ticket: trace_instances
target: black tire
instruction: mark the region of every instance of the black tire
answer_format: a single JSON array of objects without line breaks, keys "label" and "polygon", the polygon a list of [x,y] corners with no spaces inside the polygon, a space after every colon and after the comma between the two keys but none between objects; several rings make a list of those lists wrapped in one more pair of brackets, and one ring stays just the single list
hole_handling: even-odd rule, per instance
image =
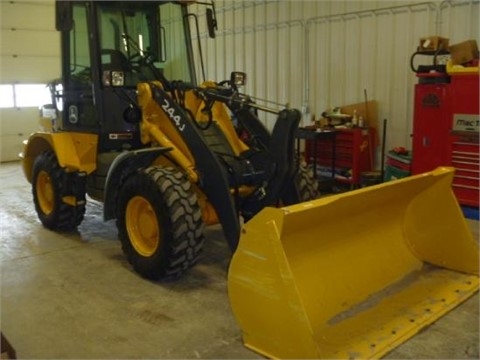
[{"label": "black tire", "polygon": [[117,225],[122,248],[134,270],[144,277],[152,280],[176,278],[180,276],[197,262],[204,240],[203,230],[204,226],[201,216],[201,212],[196,195],[190,183],[180,171],[170,168],[149,167],[128,178],[120,189],[117,210]]},{"label": "black tire", "polygon": [[[67,173],[59,164],[55,155],[52,151],[48,151],[41,154],[36,158],[33,166],[32,183],[32,189],[33,199],[38,217],[44,226],[52,230],[63,231],[70,231],[75,229],[82,221],[84,217],[86,204],[84,192],[82,199],[76,199],[76,205],[72,205],[68,204],[63,201],[64,197],[72,197],[74,188],[79,183],[71,184],[72,174]],[[80,179],[75,181],[85,181],[84,178]]]},{"label": "black tire", "polygon": [[303,161],[299,165],[295,179],[296,186],[299,193],[301,202],[317,199],[320,195],[318,188],[319,186],[318,182],[314,176],[312,170]]}]

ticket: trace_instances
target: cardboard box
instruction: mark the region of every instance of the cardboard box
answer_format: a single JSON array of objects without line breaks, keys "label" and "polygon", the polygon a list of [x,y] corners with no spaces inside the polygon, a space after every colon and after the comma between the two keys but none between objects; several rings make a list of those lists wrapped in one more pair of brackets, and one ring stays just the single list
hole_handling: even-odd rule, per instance
[{"label": "cardboard box", "polygon": [[478,46],[476,40],[468,40],[451,46],[449,48],[451,59],[453,65],[460,65],[479,58],[478,50]]},{"label": "cardboard box", "polygon": [[418,51],[427,51],[446,50],[448,49],[449,41],[449,39],[438,36],[429,36],[431,37],[426,37],[420,38],[420,43],[418,49]]}]

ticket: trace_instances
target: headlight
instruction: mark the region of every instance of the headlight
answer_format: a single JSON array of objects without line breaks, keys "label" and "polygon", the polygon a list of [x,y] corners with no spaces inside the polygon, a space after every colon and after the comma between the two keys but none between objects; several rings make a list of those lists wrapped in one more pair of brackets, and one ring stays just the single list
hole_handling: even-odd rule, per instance
[{"label": "headlight", "polygon": [[112,86],[116,87],[120,86],[124,86],[124,72],[118,71],[104,71],[103,74],[103,82],[104,86]]},{"label": "headlight", "polygon": [[246,73],[242,72],[232,72],[230,82],[231,80],[231,85],[234,87],[239,87],[245,85],[246,81]]}]

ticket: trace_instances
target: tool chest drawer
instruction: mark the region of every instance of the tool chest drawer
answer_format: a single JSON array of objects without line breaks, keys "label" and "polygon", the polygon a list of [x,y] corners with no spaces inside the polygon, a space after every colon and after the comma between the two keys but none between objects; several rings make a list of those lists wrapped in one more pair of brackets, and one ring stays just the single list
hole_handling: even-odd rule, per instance
[{"label": "tool chest drawer", "polygon": [[455,173],[452,186],[454,192],[460,204],[470,206],[479,207],[480,185],[480,164],[479,141],[478,133],[466,132],[453,132],[449,137],[449,156],[450,158],[449,165],[455,167]]},{"label": "tool chest drawer", "polygon": [[361,172],[371,171],[372,167],[373,151],[372,139],[374,139],[374,129],[357,128],[351,129],[336,129],[335,150],[333,154],[332,140],[319,141],[315,143],[314,141],[306,141],[305,153],[307,162],[311,163],[315,161],[313,147],[316,143],[316,163],[318,171],[329,171],[333,159],[335,166],[335,177],[336,181],[354,185],[359,185],[361,180]]}]

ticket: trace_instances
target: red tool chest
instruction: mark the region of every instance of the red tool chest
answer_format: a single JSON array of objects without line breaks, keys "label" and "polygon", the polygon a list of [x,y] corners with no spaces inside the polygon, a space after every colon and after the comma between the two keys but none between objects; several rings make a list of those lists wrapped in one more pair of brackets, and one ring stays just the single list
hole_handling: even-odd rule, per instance
[{"label": "red tool chest", "polygon": [[448,145],[450,157],[450,161],[449,165],[456,169],[452,186],[455,194],[460,204],[470,206],[479,207],[479,198],[480,194],[479,189],[480,176],[479,169],[480,165],[479,148],[479,138],[478,133],[460,132],[453,132],[449,137]]},{"label": "red tool chest", "polygon": [[456,168],[454,180],[452,187],[460,204],[470,206],[479,207],[479,118],[479,73],[468,73],[451,74],[448,78],[449,82],[439,83],[420,83],[415,85],[415,100],[412,149],[413,154],[412,165],[412,173],[417,174],[432,170],[439,166],[452,166]]},{"label": "red tool chest", "polygon": [[[374,151],[373,141],[375,138],[375,130],[371,128],[354,128],[350,129],[336,129],[335,150],[334,164],[335,170],[335,181],[356,186],[360,184],[362,172],[371,171],[372,167]],[[313,158],[313,147],[315,143],[317,147],[316,157],[316,162],[319,166],[327,169],[331,168],[333,152],[332,143],[333,140],[329,139],[328,140],[315,142],[307,139],[305,149],[306,159],[309,164],[315,161]]]},{"label": "red tool chest", "polygon": [[449,133],[452,127],[451,122],[451,91],[450,84],[445,83],[437,84],[430,84],[415,84],[415,93],[414,118],[413,125],[412,148],[413,157],[412,160],[412,174],[417,174],[433,170],[437,167],[448,163],[448,154],[446,149]]}]

